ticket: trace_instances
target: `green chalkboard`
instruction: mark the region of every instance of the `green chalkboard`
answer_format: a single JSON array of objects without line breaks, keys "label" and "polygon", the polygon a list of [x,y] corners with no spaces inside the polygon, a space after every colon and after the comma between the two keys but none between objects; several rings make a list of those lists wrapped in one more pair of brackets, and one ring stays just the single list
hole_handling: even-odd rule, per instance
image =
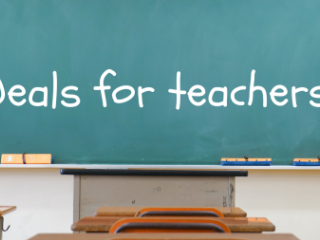
[{"label": "green chalkboard", "polygon": [[[91,0],[1,0],[0,5],[0,77],[3,88],[0,83],[0,153],[53,153],[54,163],[119,164],[219,164],[221,157],[268,157],[273,159],[274,164],[291,164],[294,157],[317,157],[320,153],[320,90],[320,11],[320,2],[315,0]],[[168,91],[175,88],[179,76],[182,90],[190,95],[182,94],[180,105],[177,110],[177,94]],[[102,73],[108,73],[104,79],[106,102],[104,107],[99,86]],[[264,107],[262,90],[256,90],[250,105],[250,92],[255,89],[250,84],[254,81],[254,86],[262,86],[266,91]],[[139,106],[139,87],[155,90],[143,92],[143,107]],[[55,93],[53,71],[57,74],[57,92]],[[232,99],[233,89],[242,86]]]}]

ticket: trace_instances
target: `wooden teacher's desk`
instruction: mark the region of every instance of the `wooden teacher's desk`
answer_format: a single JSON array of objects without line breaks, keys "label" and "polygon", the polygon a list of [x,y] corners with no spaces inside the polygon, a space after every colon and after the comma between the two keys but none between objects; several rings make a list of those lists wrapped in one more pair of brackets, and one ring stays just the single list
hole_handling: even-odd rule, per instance
[{"label": "wooden teacher's desk", "polygon": [[[275,231],[275,226],[269,221],[265,218],[235,218],[230,217],[226,218],[215,218],[218,220],[226,224],[230,228],[231,232],[252,233],[260,233],[266,231]],[[78,221],[72,225],[72,231],[95,232],[108,232],[113,224],[124,217],[85,217]]]},{"label": "wooden teacher's desk", "polygon": [[195,207],[199,206],[208,207],[234,207],[235,203],[235,177],[245,176],[249,175],[247,171],[223,171],[201,170],[137,170],[91,169],[61,169],[61,174],[67,174],[74,175],[74,222],[84,217],[92,215],[100,206],[107,206],[162,207],[173,207],[177,206],[184,207]]},{"label": "wooden teacher's desk", "polygon": [[191,233],[185,234],[127,234],[101,234],[98,233],[94,234],[40,234],[33,237],[28,240],[114,240],[118,239],[125,240],[180,240],[241,240],[300,240],[291,234],[253,234],[255,233],[247,234],[242,233],[238,234],[218,234],[220,233],[212,234],[189,234]]},{"label": "wooden teacher's desk", "polygon": [[[146,207],[100,207],[100,208],[96,210],[95,215],[100,217],[107,216],[114,216],[129,217],[133,217],[137,214],[136,213],[145,208],[149,206],[144,206]],[[213,207],[216,209],[220,211],[224,216],[225,217],[246,217],[247,213],[241,209],[237,207]]]}]

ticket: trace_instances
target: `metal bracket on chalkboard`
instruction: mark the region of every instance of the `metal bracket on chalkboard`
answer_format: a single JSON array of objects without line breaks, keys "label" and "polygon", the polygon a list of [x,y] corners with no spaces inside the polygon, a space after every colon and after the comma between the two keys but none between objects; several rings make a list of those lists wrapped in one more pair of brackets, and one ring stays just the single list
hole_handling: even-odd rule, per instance
[{"label": "metal bracket on chalkboard", "polygon": [[272,164],[272,159],[270,158],[248,158],[248,156],[244,156],[244,158],[222,158],[221,161],[221,165],[228,166],[226,165],[235,166],[271,166]]},{"label": "metal bracket on chalkboard", "polygon": [[293,161],[293,166],[320,166],[320,156],[317,156],[319,157],[313,159],[311,158],[295,158]]}]

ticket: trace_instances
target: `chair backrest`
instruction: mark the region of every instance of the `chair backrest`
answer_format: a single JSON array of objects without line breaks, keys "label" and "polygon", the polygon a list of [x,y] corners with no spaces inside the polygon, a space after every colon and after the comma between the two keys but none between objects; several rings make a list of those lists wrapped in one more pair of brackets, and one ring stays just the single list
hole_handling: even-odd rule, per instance
[{"label": "chair backrest", "polygon": [[139,218],[128,218],[122,219],[117,222],[113,225],[109,231],[109,233],[187,233],[191,232],[195,233],[231,233],[231,232],[227,225],[218,220],[209,218],[146,218],[148,217]]},{"label": "chair backrest", "polygon": [[164,216],[173,216],[178,217],[176,216],[191,217],[224,217],[224,215],[218,210],[214,208],[210,208],[190,207],[175,208],[171,207],[148,207],[150,208],[146,208],[142,209],[136,213],[135,217],[139,217]]}]

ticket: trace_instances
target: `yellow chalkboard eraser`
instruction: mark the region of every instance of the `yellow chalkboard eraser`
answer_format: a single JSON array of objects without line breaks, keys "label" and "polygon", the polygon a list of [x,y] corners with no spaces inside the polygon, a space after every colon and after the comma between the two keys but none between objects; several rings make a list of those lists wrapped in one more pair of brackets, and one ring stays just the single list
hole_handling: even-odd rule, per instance
[{"label": "yellow chalkboard eraser", "polygon": [[230,165],[247,166],[271,166],[272,162],[272,159],[270,158],[251,158],[245,157],[243,158],[222,158],[221,161],[221,165]]},{"label": "yellow chalkboard eraser", "polygon": [[1,164],[51,164],[52,160],[52,155],[50,154],[2,154],[1,160]]},{"label": "yellow chalkboard eraser", "polygon": [[319,157],[317,158],[313,158],[315,159],[309,158],[295,158],[293,161],[293,166],[320,166],[320,162]]}]

